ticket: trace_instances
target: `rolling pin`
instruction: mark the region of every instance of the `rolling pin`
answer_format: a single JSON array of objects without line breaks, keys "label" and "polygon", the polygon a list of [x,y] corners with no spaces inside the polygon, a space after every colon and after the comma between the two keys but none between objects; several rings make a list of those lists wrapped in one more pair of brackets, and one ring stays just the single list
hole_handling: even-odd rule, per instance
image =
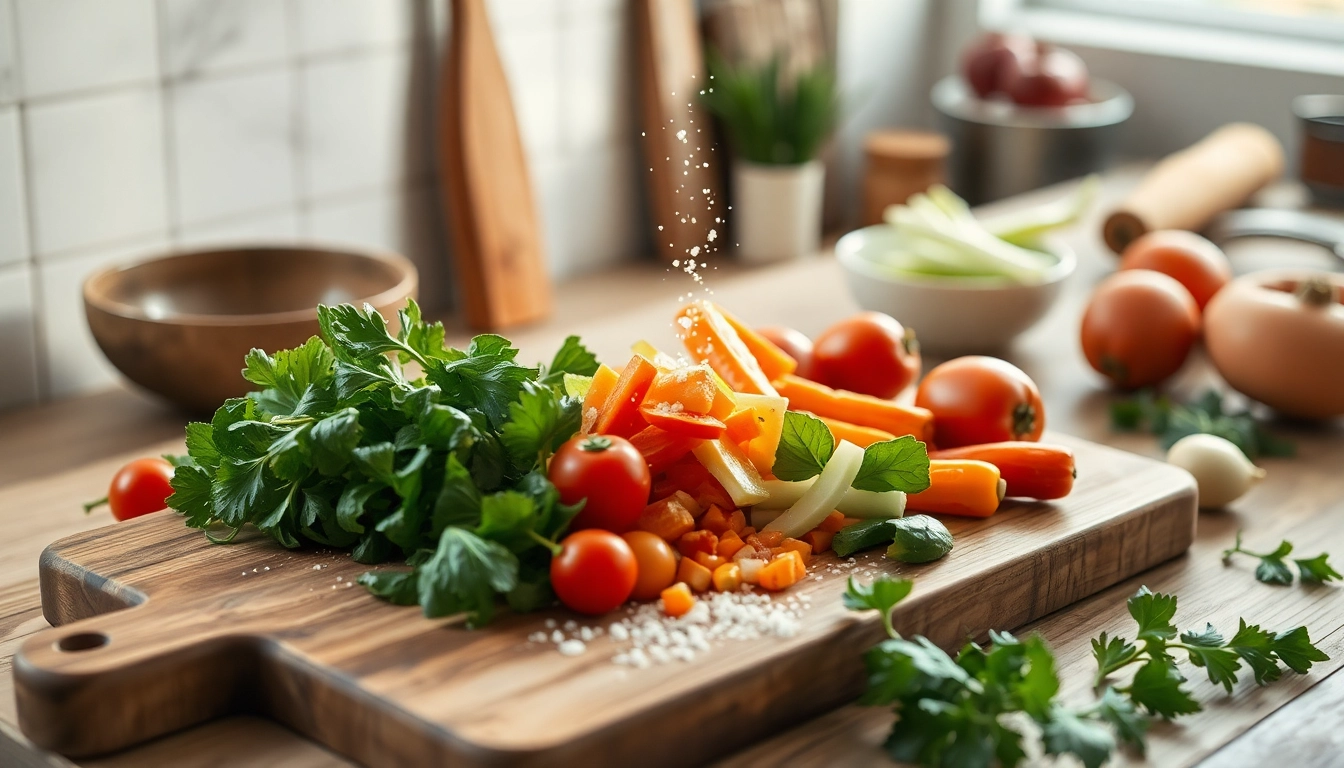
[{"label": "rolling pin", "polygon": [[1108,216],[1104,224],[1103,235],[1108,247],[1120,254],[1132,241],[1149,231],[1171,229],[1199,231],[1217,214],[1240,206],[1254,193],[1279,176],[1283,168],[1284,158],[1282,146],[1270,132],[1261,126],[1244,123],[1234,123],[1222,127],[1195,144],[1160,161],[1145,177],[1119,208]]}]

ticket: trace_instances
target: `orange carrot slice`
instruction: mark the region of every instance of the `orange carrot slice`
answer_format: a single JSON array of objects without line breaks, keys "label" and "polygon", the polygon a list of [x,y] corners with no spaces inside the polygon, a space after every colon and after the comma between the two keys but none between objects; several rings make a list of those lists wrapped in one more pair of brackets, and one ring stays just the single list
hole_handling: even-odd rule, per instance
[{"label": "orange carrot slice", "polygon": [[680,410],[697,414],[709,414],[719,393],[713,373],[707,365],[698,365],[662,372],[655,376],[642,403],[643,407],[656,407],[660,405],[679,406]]},{"label": "orange carrot slice", "polygon": [[788,373],[775,383],[780,394],[788,399],[790,409],[811,412],[820,417],[848,422],[855,425],[884,431],[895,436],[912,435],[927,442],[932,436],[933,414],[928,409],[900,405],[892,401],[843,390],[837,390]]},{"label": "orange carrot slice", "polygon": [[796,360],[779,347],[759,333],[739,320],[721,307],[715,305],[723,317],[736,332],[746,348],[757,361],[768,380],[773,381],[787,374],[795,373],[798,364]]},{"label": "orange carrot slice", "polygon": [[874,443],[896,439],[894,434],[875,428],[861,426],[840,420],[823,417],[818,417],[830,430],[836,441],[846,440],[859,446],[865,448]]},{"label": "orange carrot slice", "polygon": [[759,363],[727,320],[710,302],[702,300],[685,305],[675,319],[677,330],[686,348],[694,360],[708,363],[735,392],[773,395],[777,394]]},{"label": "orange carrot slice", "polygon": [[754,409],[749,408],[738,411],[724,421],[727,428],[727,436],[734,442],[739,444],[759,437],[763,431],[764,418],[758,415]]},{"label": "orange carrot slice", "polygon": [[639,355],[634,355],[621,374],[599,412],[593,431],[598,434],[611,434],[627,438],[631,437],[645,428],[646,422],[638,409],[658,371],[652,362]]},{"label": "orange carrot slice", "polygon": [[990,516],[996,511],[1005,494],[1006,485],[1001,479],[999,468],[981,460],[930,460],[930,485],[925,491],[907,495],[907,511],[928,512],[981,518]]}]

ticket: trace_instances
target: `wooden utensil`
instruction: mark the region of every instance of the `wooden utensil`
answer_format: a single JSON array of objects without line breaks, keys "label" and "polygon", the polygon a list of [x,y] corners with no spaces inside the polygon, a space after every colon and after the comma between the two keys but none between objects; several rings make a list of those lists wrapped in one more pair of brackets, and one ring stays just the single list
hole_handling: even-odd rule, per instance
[{"label": "wooden utensil", "polygon": [[700,91],[708,86],[694,0],[635,0],[635,27],[640,73],[641,125],[650,214],[656,251],[664,260],[684,259],[693,247],[705,252],[718,247],[726,234],[727,204],[720,194],[722,169],[729,157],[717,148],[710,114],[699,105]]},{"label": "wooden utensil", "polygon": [[103,270],[86,280],[82,295],[91,332],[105,355],[129,380],[191,411],[211,413],[227,398],[240,396],[254,388],[240,374],[244,358],[254,346],[270,352],[297,347],[319,332],[316,310],[318,303],[370,303],[396,328],[396,311],[417,294],[418,278],[414,264],[391,253],[280,247],[255,247],[182,253]]},{"label": "wooden utensil", "polygon": [[[44,615],[56,628],[29,637],[14,658],[16,693],[21,729],[37,745],[78,757],[111,751],[230,712],[260,712],[364,765],[513,764],[542,765],[680,765],[701,763],[853,698],[865,684],[861,653],[883,635],[878,615],[849,613],[840,605],[847,575],[884,572],[916,579],[915,592],[895,610],[894,625],[905,635],[922,634],[949,649],[992,628],[1011,630],[1184,552],[1192,541],[1197,513],[1191,476],[1169,465],[1076,439],[1048,436],[1075,450],[1079,477],[1072,495],[1056,503],[1008,502],[1001,512],[985,520],[945,519],[957,542],[949,557],[925,566],[899,565],[884,559],[882,549],[861,555],[853,567],[829,554],[818,555],[810,578],[778,596],[810,603],[795,637],[721,642],[691,661],[633,669],[609,661],[623,646],[602,635],[579,656],[562,656],[551,642],[529,643],[528,636],[575,616],[559,610],[500,616],[484,630],[465,630],[457,620],[425,620],[417,610],[381,602],[350,582],[366,569],[344,553],[287,551],[249,531],[230,546],[213,545],[168,511],[69,537],[47,548],[40,565]],[[582,622],[604,627],[620,615]]]},{"label": "wooden utensil", "polygon": [[439,155],[463,306],[467,322],[478,329],[504,329],[537,320],[550,313],[551,295],[540,230],[527,163],[522,148],[507,81],[490,30],[484,0],[452,0],[450,47],[445,58],[440,104]]},{"label": "wooden utensil", "polygon": [[1116,211],[1105,219],[1103,235],[1106,242],[1117,254],[1145,232],[1166,229],[1200,230],[1219,213],[1242,205],[1251,195],[1281,174],[1283,167],[1283,149],[1274,135],[1259,125],[1237,123],[1224,126],[1190,147],[1167,157],[1157,164]]}]

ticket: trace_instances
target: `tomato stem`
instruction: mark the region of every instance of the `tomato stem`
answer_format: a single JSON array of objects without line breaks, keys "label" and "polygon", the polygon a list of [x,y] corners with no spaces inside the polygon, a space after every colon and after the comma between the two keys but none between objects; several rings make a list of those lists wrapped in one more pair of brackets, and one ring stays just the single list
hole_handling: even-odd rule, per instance
[{"label": "tomato stem", "polygon": [[109,503],[109,497],[106,496],[83,504],[83,509],[86,514],[90,513],[95,509]]},{"label": "tomato stem", "polygon": [[580,443],[580,449],[586,452],[601,452],[609,449],[612,445],[612,441],[607,436],[590,436]]},{"label": "tomato stem", "polygon": [[528,529],[527,534],[536,542],[549,550],[553,557],[558,557],[563,550],[563,547],[555,542],[545,538],[533,530]]},{"label": "tomato stem", "polygon": [[1033,432],[1035,427],[1036,419],[1036,411],[1032,406],[1026,403],[1021,403],[1014,407],[1012,415],[1013,423],[1013,429],[1015,437],[1019,439]]},{"label": "tomato stem", "polygon": [[1299,284],[1294,292],[1297,297],[1303,304],[1313,307],[1323,307],[1335,302],[1336,292],[1334,286],[1322,278],[1313,277],[1305,280]]}]

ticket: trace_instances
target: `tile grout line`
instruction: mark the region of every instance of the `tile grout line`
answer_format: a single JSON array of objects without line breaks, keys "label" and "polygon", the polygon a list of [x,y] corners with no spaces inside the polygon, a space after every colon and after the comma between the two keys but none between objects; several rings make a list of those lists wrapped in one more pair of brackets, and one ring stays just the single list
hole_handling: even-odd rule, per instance
[{"label": "tile grout line", "polygon": [[291,165],[294,176],[295,192],[293,206],[297,229],[297,237],[300,241],[312,239],[311,227],[312,203],[309,190],[307,149],[308,145],[307,128],[304,106],[306,95],[306,70],[308,65],[302,61],[300,54],[299,14],[296,0],[285,0],[284,7],[286,27],[287,63],[291,84],[289,109],[290,113],[289,139],[291,152]]},{"label": "tile grout line", "polygon": [[176,91],[167,71],[165,10],[164,6],[165,0],[156,0],[154,14],[157,67],[159,74],[158,83],[160,110],[161,144],[164,166],[165,213],[167,217],[169,249],[176,251],[181,238],[180,206],[177,193],[177,158],[173,119],[176,108]]},{"label": "tile grout line", "polygon": [[38,258],[37,235],[37,208],[34,197],[32,149],[28,129],[29,102],[25,97],[26,86],[23,74],[21,42],[18,26],[18,10],[13,0],[7,0],[6,5],[11,33],[11,46],[16,90],[14,107],[16,111],[19,145],[20,178],[23,184],[24,222],[27,229],[26,238],[31,314],[30,337],[33,347],[34,380],[36,402],[49,401],[52,389],[51,361],[46,344],[48,330],[44,318],[43,281]]}]

